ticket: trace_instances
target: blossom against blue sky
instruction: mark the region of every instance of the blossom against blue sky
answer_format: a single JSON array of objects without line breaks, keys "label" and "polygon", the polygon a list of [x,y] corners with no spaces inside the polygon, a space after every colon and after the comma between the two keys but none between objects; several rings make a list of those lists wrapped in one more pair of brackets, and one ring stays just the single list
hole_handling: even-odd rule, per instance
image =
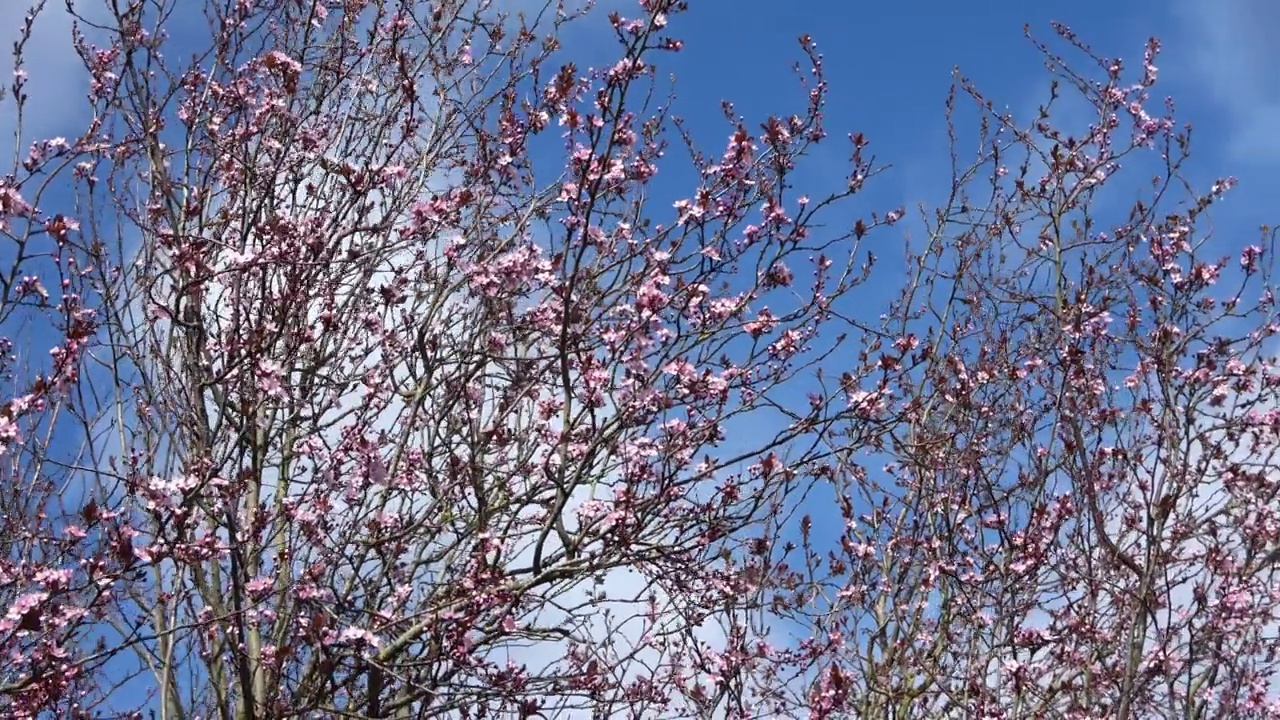
[{"label": "blossom against blue sky", "polygon": [[[754,121],[793,105],[799,91],[789,65],[797,56],[796,37],[810,33],[824,54],[833,98],[827,113],[828,129],[837,138],[847,131],[865,133],[878,160],[893,167],[869,186],[865,210],[936,202],[949,181],[943,103],[957,65],[993,99],[1026,120],[1045,96],[1048,78],[1037,53],[1022,35],[1025,24],[1045,40],[1051,37],[1050,19],[1070,25],[1102,54],[1126,57],[1134,66],[1148,35],[1164,39],[1160,90],[1178,97],[1180,118],[1195,122],[1197,155],[1190,176],[1206,185],[1219,175],[1234,174],[1242,181],[1226,212],[1215,217],[1218,232],[1252,234],[1258,224],[1275,220],[1272,200],[1280,186],[1272,170],[1280,161],[1280,137],[1269,131],[1280,119],[1280,84],[1270,72],[1280,56],[1267,39],[1280,25],[1280,13],[1266,0],[1084,2],[1032,3],[1003,0],[980,3],[928,2],[856,3],[845,0],[807,0],[768,4],[754,0],[693,0],[691,11],[673,23],[673,33],[687,41],[683,54],[662,57],[661,72],[677,75],[681,112],[710,152],[723,147],[724,127],[719,115],[720,99],[733,99],[739,113]],[[88,83],[68,43],[69,24],[54,0],[39,23],[27,63],[32,99],[27,138],[75,133],[85,120],[73,114]],[[572,51],[605,63],[612,59],[607,25],[602,11],[573,29],[565,41]],[[0,42],[10,46],[25,9],[11,0],[0,7]],[[841,178],[843,146],[834,143],[829,177],[820,161],[814,173],[815,193]],[[186,31],[195,45],[202,39],[194,25],[174,30],[174,46],[181,46]],[[0,134],[12,131],[12,118],[0,117]],[[632,2],[610,2],[633,15]],[[894,249],[892,233],[883,233],[888,252]],[[882,281],[889,290],[898,279],[890,276]],[[79,1],[84,10],[102,2]]]},{"label": "blossom against blue sky", "polygon": [[[875,205],[900,203],[910,208],[945,187],[946,136],[942,105],[956,65],[991,97],[1026,118],[1045,97],[1048,77],[1035,50],[1022,34],[1026,24],[1041,38],[1051,39],[1050,21],[1065,22],[1101,54],[1136,62],[1146,39],[1154,34],[1164,42],[1159,90],[1177,98],[1180,118],[1194,122],[1196,155],[1193,176],[1206,180],[1231,173],[1242,180],[1234,201],[1238,208],[1227,223],[1238,232],[1254,232],[1280,188],[1274,169],[1280,162],[1280,135],[1270,130],[1280,124],[1280,49],[1268,39],[1280,28],[1280,7],[1267,0],[1218,0],[1214,2],[1142,0],[1029,3],[1015,0],[963,3],[930,0],[878,3],[814,0],[782,4],[748,0],[698,0],[673,24],[672,33],[687,40],[683,53],[662,56],[661,72],[676,75],[681,111],[711,150],[723,142],[719,100],[731,99],[746,119],[762,118],[784,106],[798,89],[790,65],[797,57],[796,37],[809,32],[823,53],[832,90],[827,126],[832,133],[864,132],[879,162],[894,166],[871,187]],[[60,2],[48,2],[27,49],[29,112],[25,137],[75,134],[85,119],[75,115],[88,81],[69,43],[70,23]],[[565,46],[589,64],[609,63],[615,52],[605,16],[612,9],[634,16],[633,0],[601,0],[592,16],[570,27]],[[0,47],[10,48],[20,29],[26,2],[0,3]],[[170,30],[176,47],[188,31],[194,44],[200,43],[199,13],[177,14]],[[101,0],[76,0],[77,11],[92,18],[104,14]],[[7,104],[0,128],[6,152],[11,146],[13,118]],[[499,5],[517,9],[541,4],[533,0],[500,0]],[[7,85],[12,63],[6,51],[0,69]]]}]

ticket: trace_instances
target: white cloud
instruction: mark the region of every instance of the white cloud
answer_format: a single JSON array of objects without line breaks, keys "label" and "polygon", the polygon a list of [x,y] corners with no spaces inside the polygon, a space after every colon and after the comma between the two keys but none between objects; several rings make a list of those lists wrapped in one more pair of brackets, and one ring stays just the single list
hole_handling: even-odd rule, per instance
[{"label": "white cloud", "polygon": [[[23,68],[28,76],[24,92],[28,97],[23,113],[23,136],[20,150],[25,154],[25,145],[33,140],[62,135],[73,137],[83,131],[89,110],[84,98],[89,86],[88,74],[72,43],[73,17],[62,0],[45,0],[31,27],[31,33],[23,49]],[[0,84],[5,87],[6,98],[0,105],[0,159],[12,151],[12,139],[17,121],[16,108],[10,87],[14,78],[13,44],[22,37],[26,18],[37,4],[34,0],[8,0],[0,4]],[[105,4],[79,2],[74,5],[75,13],[95,20],[105,13]],[[81,22],[77,28],[92,38],[96,30]]]}]

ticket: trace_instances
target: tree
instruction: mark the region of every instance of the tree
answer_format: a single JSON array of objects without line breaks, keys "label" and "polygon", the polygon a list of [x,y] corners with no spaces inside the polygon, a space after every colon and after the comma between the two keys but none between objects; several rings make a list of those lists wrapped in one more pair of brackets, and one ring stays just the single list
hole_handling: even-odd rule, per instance
[{"label": "tree", "polygon": [[[822,56],[802,37],[796,110],[745,120],[725,104],[727,146],[703,153],[671,109],[660,69],[686,2],[643,0],[635,17],[608,15],[619,58],[602,69],[579,69],[558,40],[581,13],[553,3],[512,14],[477,0],[329,0],[204,3],[208,43],[191,53],[183,2],[144,0],[79,24],[76,44],[91,75],[92,121],[80,138],[37,142],[0,187],[0,211],[15,248],[0,311],[56,350],[45,363],[5,358],[15,389],[0,418],[12,485],[4,500],[0,700],[17,718],[149,711],[162,718],[409,717],[1261,717],[1268,713],[1271,641],[1273,383],[1262,350],[1273,329],[1269,237],[1234,260],[1210,261],[1197,224],[1230,182],[1179,205],[1186,134],[1143,108],[1155,79],[1153,40],[1136,83],[1061,27],[1058,36],[1100,67],[1096,83],[1041,45],[1052,69],[1100,115],[1082,137],[1053,129],[1048,111],[1023,130],[961,78],[951,99],[975,97],[985,118],[978,157],[955,168],[953,197],[932,218],[900,298],[883,315],[852,312],[875,264],[860,242],[896,231],[900,209],[855,219],[848,203],[877,172],[861,133],[847,136],[848,179],[823,195],[794,188],[797,168],[826,137]],[[1162,178],[1118,225],[1094,217],[1096,201],[1143,152],[1163,159]],[[21,127],[22,75],[8,98]]]}]

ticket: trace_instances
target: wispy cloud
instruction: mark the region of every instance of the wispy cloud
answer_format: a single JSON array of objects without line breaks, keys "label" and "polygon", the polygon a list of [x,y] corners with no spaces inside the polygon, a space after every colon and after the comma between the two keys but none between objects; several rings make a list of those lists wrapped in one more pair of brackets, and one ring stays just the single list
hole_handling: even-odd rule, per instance
[{"label": "wispy cloud", "polygon": [[1203,85],[1199,90],[1216,105],[1229,125],[1230,139],[1226,149],[1232,162],[1280,162],[1280,136],[1274,129],[1280,126],[1280,77],[1274,70],[1280,63],[1280,48],[1274,41],[1274,33],[1280,26],[1280,5],[1270,0],[1216,0],[1212,2],[1178,0],[1173,7],[1190,54],[1193,75]]}]

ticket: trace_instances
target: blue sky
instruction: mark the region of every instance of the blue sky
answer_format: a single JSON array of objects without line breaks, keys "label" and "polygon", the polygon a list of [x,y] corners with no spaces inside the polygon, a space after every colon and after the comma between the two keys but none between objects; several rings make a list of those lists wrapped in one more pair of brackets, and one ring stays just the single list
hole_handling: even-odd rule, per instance
[{"label": "blue sky", "polygon": [[[863,198],[852,204],[861,212],[933,202],[948,183],[943,102],[957,65],[993,99],[1025,119],[1046,96],[1048,76],[1034,47],[1022,36],[1025,23],[1042,39],[1051,40],[1050,19],[1066,23],[1103,55],[1120,56],[1136,67],[1145,39],[1154,34],[1164,42],[1158,93],[1177,97],[1180,118],[1195,124],[1193,177],[1205,185],[1218,175],[1236,175],[1241,185],[1213,218],[1216,231],[1236,244],[1254,238],[1258,224],[1279,221],[1280,173],[1280,113],[1280,46],[1271,40],[1280,30],[1280,4],[1270,0],[1138,0],[1035,2],[1009,0],[864,3],[851,0],[692,0],[693,9],[673,22],[672,34],[687,41],[683,54],[661,56],[661,71],[678,75],[679,110],[707,142],[705,149],[718,152],[725,137],[718,101],[729,98],[753,124],[771,112],[792,108],[800,95],[790,64],[798,57],[796,37],[810,32],[824,54],[832,92],[826,120],[837,162],[814,164],[806,171],[815,193],[842,181],[845,131],[865,132],[879,161],[894,167],[874,180]],[[60,0],[51,0],[38,29],[29,64],[32,117],[41,137],[75,133],[81,120],[67,113],[86,85],[70,52]],[[599,65],[612,57],[613,49],[603,16],[613,6],[634,15],[634,1],[606,0],[594,15],[572,29],[564,41],[571,51]],[[0,79],[9,80],[7,51],[22,13],[21,0],[0,2]],[[902,248],[897,234],[881,231],[875,250],[889,259]],[[0,113],[0,147],[9,148],[12,119]],[[890,293],[901,279],[881,270],[878,288]],[[97,2],[78,0],[85,9]]]},{"label": "blue sky", "polygon": [[1164,42],[1159,89],[1176,97],[1182,119],[1193,121],[1198,159],[1192,170],[1204,178],[1232,173],[1241,179],[1229,224],[1250,230],[1267,219],[1268,201],[1280,189],[1275,170],[1280,161],[1280,135],[1266,129],[1280,124],[1280,80],[1274,72],[1280,53],[1270,38],[1280,29],[1280,6],[1268,0],[1216,0],[1212,2],[1138,0],[1035,3],[1015,0],[962,3],[942,1],[871,3],[829,1],[780,4],[748,1],[727,13],[720,2],[697,3],[678,28],[690,41],[676,71],[690,96],[721,95],[733,98],[748,117],[766,112],[775,99],[769,90],[790,91],[794,84],[787,68],[797,34],[810,31],[825,55],[833,93],[827,121],[833,135],[847,128],[867,133],[878,158],[896,166],[871,186],[872,201],[897,194],[909,207],[933,194],[948,179],[942,166],[946,150],[942,106],[956,64],[992,98],[1025,118],[1046,95],[1048,75],[1022,30],[1025,23],[1042,39],[1051,40],[1050,20],[1064,22],[1104,55],[1125,57],[1135,67],[1146,38],[1155,34]]}]

